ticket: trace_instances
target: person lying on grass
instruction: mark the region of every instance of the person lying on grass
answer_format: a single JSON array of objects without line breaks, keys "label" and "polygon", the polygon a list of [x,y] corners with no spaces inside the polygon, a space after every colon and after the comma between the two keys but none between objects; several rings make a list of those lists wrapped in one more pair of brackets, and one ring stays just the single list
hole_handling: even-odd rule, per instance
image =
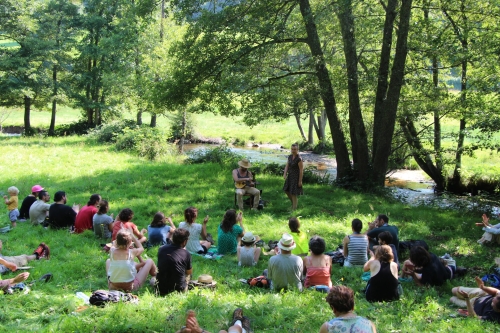
[{"label": "person lying on grass", "polygon": [[371,258],[364,266],[364,272],[370,271],[371,277],[367,284],[366,291],[366,300],[370,302],[388,302],[398,300],[400,296],[398,288],[399,286],[397,265],[393,260],[392,248],[387,245],[380,245],[375,249],[375,254],[370,250]]},{"label": "person lying on grass", "polygon": [[113,225],[112,241],[116,240],[117,233],[122,229],[126,229],[130,230],[133,235],[137,238],[140,243],[143,243],[147,241],[147,238],[143,235],[148,232],[145,228],[139,231],[137,226],[132,222],[134,215],[133,211],[129,208],[123,208],[119,213]]},{"label": "person lying on grass", "polygon": [[434,254],[429,252],[421,246],[411,247],[410,254],[410,260],[405,261],[403,268],[403,274],[410,275],[418,286],[426,285],[435,286],[440,286],[444,284],[446,280],[450,280],[451,279],[456,268],[455,266],[445,266],[441,260]]},{"label": "person lying on grass", "polygon": [[[237,308],[233,313],[233,320],[231,325],[228,329],[228,331],[220,330],[219,333],[251,333],[250,325],[250,321],[248,317],[243,316],[243,311],[241,308]],[[211,333],[201,328],[196,318],[196,314],[192,309],[187,312],[186,322],[186,326],[182,327],[180,330],[175,333]]]},{"label": "person lying on grass", "polygon": [[[122,229],[117,233],[116,240],[116,245],[110,249],[110,258],[106,262],[106,270],[108,281],[108,286],[110,290],[119,290],[127,292],[134,291],[140,288],[150,274],[152,277],[150,281],[151,285],[155,285],[157,270],[156,265],[152,259],[142,260],[138,263],[133,260],[140,257],[144,250],[143,246],[135,236],[131,234],[128,230]],[[135,248],[130,247],[134,244]]]},{"label": "person lying on grass", "polygon": [[480,319],[500,323],[500,290],[492,287],[488,287],[484,286],[484,282],[478,277],[474,277],[478,288],[456,287],[452,289],[452,293],[454,296],[450,298],[451,302],[459,306],[468,308],[466,310],[462,309],[457,310],[463,316],[477,317]]},{"label": "person lying on grass", "polygon": [[[36,250],[34,251],[32,255],[26,255],[26,254],[15,256],[4,256],[0,254],[0,275],[10,270],[13,272],[17,270],[19,266],[20,267],[27,266],[28,262],[34,260],[38,260],[42,258],[50,259],[50,250],[48,246],[44,243],[40,243]],[[2,241],[0,239],[0,252],[2,251],[3,245]]]},{"label": "person lying on grass", "polygon": [[371,321],[354,313],[354,292],[348,287],[341,285],[331,287],[329,294],[326,296],[326,301],[330,306],[335,316],[336,317],[326,322],[321,326],[319,333],[340,333],[349,332],[372,333],[376,333],[376,327]]},{"label": "person lying on grass", "polygon": [[29,277],[30,273],[26,272],[22,273],[13,278],[4,280],[0,280],[0,289],[4,291],[4,293],[12,286],[16,284],[24,281]]}]

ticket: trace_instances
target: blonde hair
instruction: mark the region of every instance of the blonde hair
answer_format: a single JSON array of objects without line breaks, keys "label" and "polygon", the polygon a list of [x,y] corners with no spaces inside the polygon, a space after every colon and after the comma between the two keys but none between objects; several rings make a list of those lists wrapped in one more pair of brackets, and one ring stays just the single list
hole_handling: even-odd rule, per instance
[{"label": "blonde hair", "polygon": [[125,249],[128,248],[133,241],[133,238],[130,232],[125,229],[121,229],[117,234],[116,239],[116,243],[117,247],[121,249]]},{"label": "blonde hair", "polygon": [[387,245],[381,245],[377,247],[375,254],[375,258],[379,260],[381,262],[392,262],[394,258],[391,247]]},{"label": "blonde hair", "polygon": [[19,193],[19,191],[17,187],[13,186],[12,186],[8,188],[8,193],[16,193],[17,196]]}]

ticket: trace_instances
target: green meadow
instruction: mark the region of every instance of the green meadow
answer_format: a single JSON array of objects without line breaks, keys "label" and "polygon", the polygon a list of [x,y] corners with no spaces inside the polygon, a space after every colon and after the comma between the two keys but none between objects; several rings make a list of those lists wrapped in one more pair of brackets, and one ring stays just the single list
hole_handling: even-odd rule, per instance
[{"label": "green meadow", "polygon": [[[31,262],[29,283],[49,272],[55,275],[49,283],[35,283],[29,294],[0,295],[0,332],[174,332],[184,325],[186,309],[194,309],[203,328],[211,332],[227,329],[233,310],[240,306],[251,320],[254,332],[318,332],[322,323],[334,317],[324,298],[325,294],[314,291],[275,293],[262,289],[253,289],[237,280],[260,275],[267,266],[269,257],[263,255],[257,266],[250,268],[239,268],[235,256],[226,256],[217,262],[193,255],[193,278],[209,273],[218,282],[215,291],[195,289],[185,294],[174,294],[157,298],[152,287],[144,285],[138,292],[139,304],[112,304],[103,308],[83,307],[83,302],[74,295],[79,291],[89,295],[93,290],[106,288],[105,263],[108,255],[100,250],[99,244],[104,242],[88,231],[80,235],[34,227],[27,223],[18,223],[18,227],[0,237],[4,244],[2,255],[30,254],[43,241],[51,247],[51,259]],[[98,193],[110,203],[111,212],[116,215],[121,208],[130,207],[135,213],[134,223],[145,228],[158,210],[170,215],[177,226],[183,219],[183,210],[189,206],[198,207],[200,216],[209,215],[208,231],[214,235],[225,211],[234,207],[234,192],[230,171],[235,166],[214,164],[185,164],[183,156],[174,155],[152,162],[122,151],[118,152],[111,146],[97,144],[85,137],[46,138],[1,137],[0,191],[6,193],[8,187],[14,185],[20,189],[20,201],[26,196],[34,184],[42,184],[52,196],[58,190],[66,190],[69,204],[85,204],[91,194]],[[387,198],[383,194],[350,192],[327,185],[305,184],[305,196],[300,197],[298,212],[304,232],[324,236],[329,250],[335,250],[349,230],[352,218],[360,218],[366,226],[379,213],[387,214],[400,231],[400,239],[424,239],[438,256],[449,252],[457,261],[458,265],[468,267],[471,271],[462,279],[454,280],[439,288],[419,288],[410,283],[403,284],[404,295],[400,301],[386,304],[369,304],[361,292],[366,283],[361,280],[362,269],[349,269],[333,265],[332,283],[349,285],[356,293],[356,312],[374,322],[379,332],[472,332],[495,331],[495,325],[468,318],[455,318],[456,310],[449,302],[451,287],[461,285],[474,286],[473,275],[484,275],[493,264],[498,249],[476,244],[482,232],[472,224],[479,221],[481,213],[428,207],[411,207]],[[290,205],[282,190],[283,178],[261,173],[259,179],[267,205],[261,213],[245,210],[243,222],[246,229],[266,240],[276,240],[286,231]],[[6,208],[0,216],[0,226],[9,225]],[[147,257],[157,260],[157,247],[146,251]],[[16,273],[7,273],[2,278],[13,278]]]}]

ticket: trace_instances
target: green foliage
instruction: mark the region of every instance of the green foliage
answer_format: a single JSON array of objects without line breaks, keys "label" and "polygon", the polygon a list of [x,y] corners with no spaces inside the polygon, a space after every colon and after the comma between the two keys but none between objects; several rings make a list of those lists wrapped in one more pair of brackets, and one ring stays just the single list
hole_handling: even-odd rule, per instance
[{"label": "green foliage", "polygon": [[209,163],[216,163],[222,165],[236,165],[238,161],[244,157],[238,154],[233,151],[226,145],[221,145],[214,148],[208,149],[197,150],[189,153],[189,157],[186,159],[186,163],[190,164]]},{"label": "green foliage", "polygon": [[87,120],[82,119],[81,120],[68,124],[66,124],[58,125],[55,130],[55,136],[81,135],[87,134],[88,132],[91,128],[86,121]]},{"label": "green foliage", "polygon": [[[183,133],[182,122],[183,124],[184,112],[179,110],[169,117],[171,121],[169,138],[172,140],[176,140],[181,139]],[[194,137],[194,133],[195,123],[193,117],[191,113],[186,112],[185,119],[184,138],[187,140],[192,140]]]},{"label": "green foliage", "polygon": [[93,129],[88,132],[89,137],[95,140],[99,143],[113,143],[117,141],[117,137],[121,136],[124,132],[125,128],[131,128],[135,126],[135,122],[132,120],[118,120],[120,121],[115,121],[101,125]]},{"label": "green foliage", "polygon": [[137,126],[133,128],[124,127],[122,135],[117,136],[115,146],[119,150],[130,150],[136,152],[140,157],[144,157],[150,160],[157,160],[163,157],[174,153],[175,149],[172,145],[168,143],[168,136],[159,129],[157,128],[152,128],[148,126]]}]

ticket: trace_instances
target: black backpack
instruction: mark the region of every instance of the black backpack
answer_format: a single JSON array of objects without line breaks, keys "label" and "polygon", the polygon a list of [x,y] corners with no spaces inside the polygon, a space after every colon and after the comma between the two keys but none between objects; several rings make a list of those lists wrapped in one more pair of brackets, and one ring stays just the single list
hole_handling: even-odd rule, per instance
[{"label": "black backpack", "polygon": [[111,302],[112,303],[125,302],[138,303],[138,297],[130,293],[124,293],[119,291],[113,290],[108,291],[106,290],[95,290],[90,297],[89,302],[92,305],[99,306],[103,306],[107,303]]}]

